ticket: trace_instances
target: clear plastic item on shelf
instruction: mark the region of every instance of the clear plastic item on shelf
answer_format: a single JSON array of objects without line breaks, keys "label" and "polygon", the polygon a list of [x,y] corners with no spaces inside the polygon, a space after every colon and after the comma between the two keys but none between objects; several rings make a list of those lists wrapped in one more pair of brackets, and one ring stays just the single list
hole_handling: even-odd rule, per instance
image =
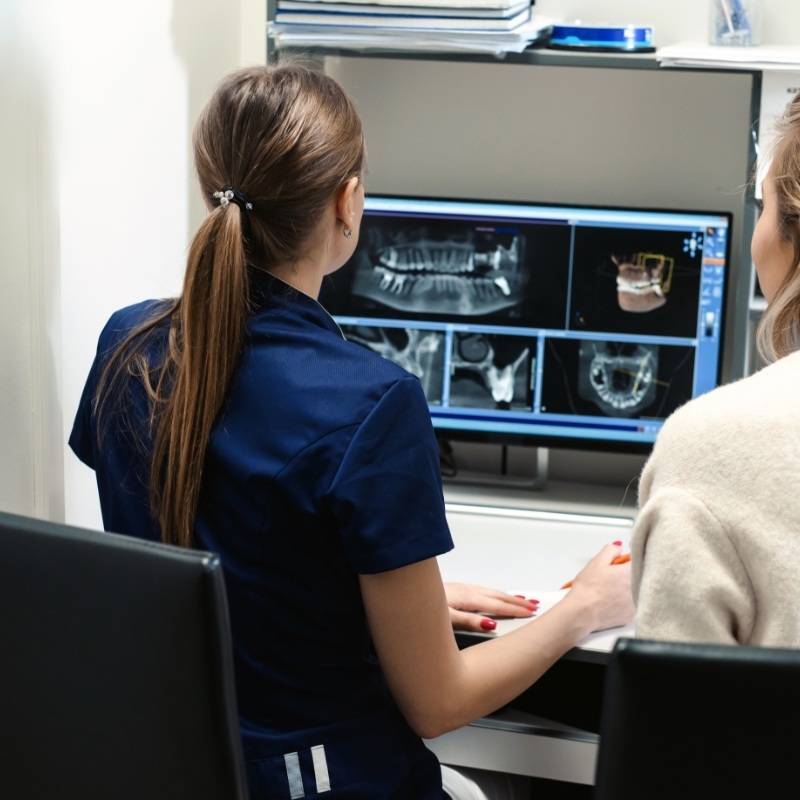
[{"label": "clear plastic item on shelf", "polygon": [[762,0],[710,0],[710,16],[709,41],[711,45],[734,46],[755,46],[760,44],[760,37],[762,6]]}]

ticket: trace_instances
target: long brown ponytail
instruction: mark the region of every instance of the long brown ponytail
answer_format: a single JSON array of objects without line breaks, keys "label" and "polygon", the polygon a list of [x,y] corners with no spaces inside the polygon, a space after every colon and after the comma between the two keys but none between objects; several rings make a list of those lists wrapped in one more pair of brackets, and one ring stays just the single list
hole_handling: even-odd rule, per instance
[{"label": "long brown ponytail", "polygon": [[[195,163],[201,190],[211,211],[191,242],[181,296],[128,336],[113,355],[100,380],[96,400],[99,417],[112,385],[126,378],[144,381],[151,401],[151,431],[154,437],[149,485],[152,510],[166,542],[191,547],[207,444],[215,421],[221,410],[244,344],[249,311],[247,266],[268,270],[292,265],[300,258],[332,197],[349,178],[363,174],[365,154],[362,128],[356,110],[337,82],[321,73],[292,65],[276,67],[257,67],[237,71],[222,81],[197,121],[193,139]],[[169,344],[156,363],[149,363],[145,348],[150,332],[169,321]],[[220,204],[214,193],[233,186],[253,207],[248,209],[235,202]]]}]

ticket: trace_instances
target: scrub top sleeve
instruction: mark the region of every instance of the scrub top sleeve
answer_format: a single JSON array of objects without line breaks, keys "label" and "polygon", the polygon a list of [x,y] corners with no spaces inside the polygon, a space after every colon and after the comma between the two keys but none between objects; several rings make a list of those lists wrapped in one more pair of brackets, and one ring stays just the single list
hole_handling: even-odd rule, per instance
[{"label": "scrub top sleeve", "polygon": [[95,434],[92,420],[93,414],[92,409],[94,396],[96,388],[97,358],[91,368],[84,387],[68,442],[70,447],[78,458],[90,468],[95,469],[94,447],[93,442]]},{"label": "scrub top sleeve", "polygon": [[96,432],[94,422],[94,400],[99,376],[108,359],[136,322],[135,316],[131,315],[131,311],[139,307],[135,306],[130,309],[124,309],[114,312],[107,321],[99,335],[95,356],[86,381],[68,442],[69,446],[80,460],[92,469],[96,468],[95,452],[96,440]]},{"label": "scrub top sleeve", "polygon": [[423,391],[417,379],[410,376],[395,383],[378,402],[353,436],[329,491],[330,509],[338,521],[344,548],[351,567],[358,573],[367,574],[391,570],[445,553],[453,547],[444,509],[438,452]]}]

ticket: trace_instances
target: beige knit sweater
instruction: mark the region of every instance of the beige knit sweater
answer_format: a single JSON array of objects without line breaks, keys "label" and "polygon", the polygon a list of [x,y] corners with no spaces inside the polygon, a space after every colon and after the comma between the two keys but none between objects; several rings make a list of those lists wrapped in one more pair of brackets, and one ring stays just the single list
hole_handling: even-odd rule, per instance
[{"label": "beige knit sweater", "polygon": [[684,405],[669,418],[644,469],[639,492],[640,509],[632,537],[633,592],[637,604],[636,635],[643,638],[798,647],[800,643],[800,353],[795,353],[747,378],[720,388]]}]

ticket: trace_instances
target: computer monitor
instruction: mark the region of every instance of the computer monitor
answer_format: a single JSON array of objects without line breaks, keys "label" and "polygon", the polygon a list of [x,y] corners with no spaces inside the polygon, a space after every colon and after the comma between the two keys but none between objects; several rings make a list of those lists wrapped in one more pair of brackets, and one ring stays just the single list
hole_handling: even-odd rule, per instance
[{"label": "computer monitor", "polygon": [[647,452],[667,416],[686,401],[715,387],[720,379],[732,219],[729,213],[372,195],[366,198],[359,243],[348,264],[325,281],[320,299],[349,339],[397,362],[421,379],[434,427],[443,438],[515,444]]}]

